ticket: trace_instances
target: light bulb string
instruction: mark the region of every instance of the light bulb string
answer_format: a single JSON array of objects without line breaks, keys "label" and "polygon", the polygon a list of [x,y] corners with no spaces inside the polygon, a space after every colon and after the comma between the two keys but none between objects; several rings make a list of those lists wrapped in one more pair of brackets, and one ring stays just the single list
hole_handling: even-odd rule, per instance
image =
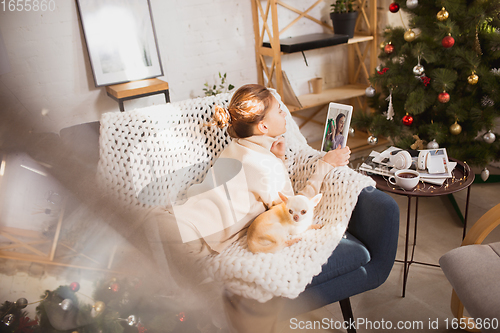
[{"label": "light bulb string", "polygon": [[40,303],[47,299],[49,295],[49,292],[47,292],[46,291],[45,296],[43,299],[33,302],[26,304],[28,305],[37,304],[35,303]]},{"label": "light bulb string", "polygon": [[[402,24],[405,31],[411,30],[411,28],[407,28],[405,24],[402,16],[401,11],[399,11],[400,19]],[[420,33],[417,33],[413,32],[415,33],[415,37],[421,36],[420,35]]]},{"label": "light bulb string", "polygon": [[402,17],[401,11],[399,11],[400,18],[402,23],[405,30],[407,30],[406,25],[405,26],[404,21]]},{"label": "light bulb string", "polygon": [[96,300],[91,297],[84,294],[80,292],[76,292],[79,294],[84,296],[88,298],[94,302],[96,302]]}]

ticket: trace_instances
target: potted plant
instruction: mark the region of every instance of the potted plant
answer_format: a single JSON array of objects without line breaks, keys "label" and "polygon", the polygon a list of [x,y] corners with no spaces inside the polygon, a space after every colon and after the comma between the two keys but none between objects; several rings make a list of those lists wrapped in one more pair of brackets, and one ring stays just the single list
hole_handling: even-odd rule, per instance
[{"label": "potted plant", "polygon": [[341,34],[348,35],[352,39],[354,35],[354,30],[358,13],[354,7],[354,0],[336,0],[331,6],[330,16],[332,20],[335,34]]},{"label": "potted plant", "polygon": [[227,77],[227,73],[221,74],[219,71],[218,75],[221,83],[217,84],[217,83],[212,86],[208,84],[208,82],[204,84],[205,88],[203,88],[203,89],[205,96],[215,96],[215,95],[231,91],[234,87],[235,86],[226,82]]}]

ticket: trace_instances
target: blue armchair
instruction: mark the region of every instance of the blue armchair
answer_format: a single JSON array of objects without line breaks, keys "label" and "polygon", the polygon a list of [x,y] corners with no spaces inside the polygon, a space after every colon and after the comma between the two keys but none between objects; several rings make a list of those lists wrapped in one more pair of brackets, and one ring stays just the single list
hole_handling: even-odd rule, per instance
[{"label": "blue armchair", "polygon": [[[245,312],[247,316],[258,319],[260,323],[254,321],[251,332],[274,331],[270,326],[277,324],[273,315],[278,312],[278,321],[288,321],[297,315],[311,311],[332,303],[339,302],[345,322],[355,322],[350,303],[350,297],[378,287],[385,282],[393,266],[396,253],[399,231],[399,209],[394,199],[387,194],[372,187],[367,187],[360,193],[357,204],[352,214],[347,233],[332,254],[320,274],[316,276],[304,291],[295,299],[273,299],[263,304],[256,301],[236,296],[226,296],[226,311],[233,312],[237,319],[233,320],[233,324],[239,332],[250,332],[247,328],[249,320],[243,320],[237,313]],[[346,325],[347,331],[352,333],[357,331],[352,326]]]},{"label": "blue armchair", "polygon": [[296,299],[286,301],[283,314],[289,316],[310,311],[338,301],[340,302],[345,321],[353,320],[349,297],[376,288],[385,282],[393,266],[397,248],[399,229],[399,209],[395,201],[387,194],[369,186],[360,193],[356,207],[353,212],[345,238],[341,240],[328,261],[323,267],[322,273],[315,277],[303,293]]}]

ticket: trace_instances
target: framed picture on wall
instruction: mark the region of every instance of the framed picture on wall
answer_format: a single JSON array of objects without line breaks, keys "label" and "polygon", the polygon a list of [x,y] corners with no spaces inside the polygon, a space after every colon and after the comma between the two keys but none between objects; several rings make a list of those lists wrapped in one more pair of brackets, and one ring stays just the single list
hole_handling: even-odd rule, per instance
[{"label": "framed picture on wall", "polygon": [[85,38],[96,87],[162,76],[163,72],[149,0],[76,0],[79,14]]}]

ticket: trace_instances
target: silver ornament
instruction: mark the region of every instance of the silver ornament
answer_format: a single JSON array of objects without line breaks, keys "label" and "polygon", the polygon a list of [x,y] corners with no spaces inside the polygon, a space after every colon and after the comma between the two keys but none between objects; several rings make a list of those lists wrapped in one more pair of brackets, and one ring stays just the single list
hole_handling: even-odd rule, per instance
[{"label": "silver ornament", "polygon": [[481,173],[481,177],[483,181],[485,181],[489,178],[490,172],[487,168],[484,168]]},{"label": "silver ornament", "polygon": [[437,149],[439,148],[439,144],[437,143],[435,139],[431,141],[427,144],[427,148],[430,149]]},{"label": "silver ornament", "polygon": [[374,87],[370,85],[367,89],[366,87],[365,93],[366,97],[374,97],[376,92],[376,91]]},{"label": "silver ornament", "polygon": [[353,127],[349,127],[349,135],[354,136],[355,134],[355,129]]},{"label": "silver ornament", "polygon": [[405,59],[402,55],[401,57],[394,57],[392,60],[393,63],[396,64],[400,64],[402,65],[404,63]]},{"label": "silver ornament", "polygon": [[28,302],[26,298],[19,298],[15,303],[17,308],[18,307],[20,309],[26,308],[26,307],[28,304]]},{"label": "silver ornament", "polygon": [[130,293],[127,291],[126,290],[123,294],[122,299],[120,303],[123,305],[127,305],[130,301]]},{"label": "silver ornament", "polygon": [[3,325],[9,326],[14,323],[14,320],[15,318],[13,314],[8,314],[3,317],[2,322],[5,324]]},{"label": "silver ornament", "polygon": [[418,0],[407,0],[406,5],[408,9],[415,9],[418,5]]},{"label": "silver ornament", "polygon": [[415,65],[417,66],[414,66],[413,70],[413,74],[416,76],[420,76],[424,73],[424,69],[425,70],[423,66],[419,64]]},{"label": "silver ornament", "polygon": [[370,136],[369,136],[367,140],[368,144],[372,145],[376,145],[378,142],[378,138],[372,135]]},{"label": "silver ornament", "polygon": [[486,143],[491,144],[496,140],[496,138],[495,134],[491,132],[491,130],[489,131],[483,135],[483,139]]},{"label": "silver ornament", "polygon": [[394,115],[394,109],[392,99],[392,88],[389,95],[386,99],[388,102],[389,100],[388,110],[383,114],[385,115],[387,120],[391,120],[392,122]]},{"label": "silver ornament", "polygon": [[494,106],[494,101],[488,96],[483,96],[481,101],[481,105],[486,107],[487,106]]},{"label": "silver ornament", "polygon": [[60,303],[58,304],[61,306],[62,310],[67,311],[70,309],[73,304],[72,300],[70,299],[65,299]]},{"label": "silver ornament", "polygon": [[127,322],[129,326],[135,326],[137,324],[137,320],[135,315],[130,315],[129,317],[128,315]]}]

